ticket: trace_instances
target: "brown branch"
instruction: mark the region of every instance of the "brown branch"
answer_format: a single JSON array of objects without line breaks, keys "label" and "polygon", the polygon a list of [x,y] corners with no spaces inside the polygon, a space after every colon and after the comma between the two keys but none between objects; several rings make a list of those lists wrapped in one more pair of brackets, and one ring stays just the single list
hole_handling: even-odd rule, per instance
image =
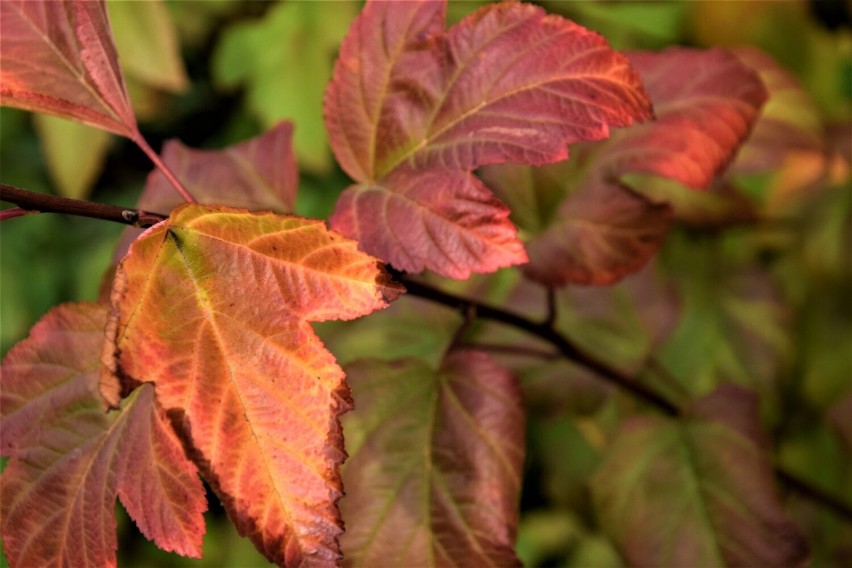
[{"label": "brown branch", "polygon": [[[421,282],[409,278],[391,268],[394,277],[406,287],[408,293],[452,308],[466,311],[475,310],[476,316],[504,324],[527,332],[553,345],[562,357],[581,365],[594,372],[602,379],[616,386],[655,408],[673,417],[682,416],[682,409],[649,386],[640,383],[634,378],[608,365],[585,352],[549,325],[548,321],[536,322],[514,313],[470,299],[448,293]],[[778,479],[791,489],[826,508],[847,521],[852,522],[852,506],[793,474],[779,465],[774,465],[774,471]],[[659,363],[656,372],[664,372]]]},{"label": "brown branch", "polygon": [[[167,215],[111,205],[73,199],[31,191],[0,183],[0,200],[17,205],[20,210],[28,213],[51,212],[111,221],[142,228],[146,228],[166,219]],[[25,214],[19,212],[15,215],[7,215],[8,218]]]}]

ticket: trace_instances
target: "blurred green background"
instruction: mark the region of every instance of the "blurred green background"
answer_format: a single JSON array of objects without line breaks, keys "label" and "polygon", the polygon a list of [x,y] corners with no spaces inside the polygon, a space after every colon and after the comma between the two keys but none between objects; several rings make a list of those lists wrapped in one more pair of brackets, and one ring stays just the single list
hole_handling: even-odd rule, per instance
[{"label": "blurred green background", "polygon": [[[284,117],[296,122],[295,143],[301,176],[297,213],[312,217],[327,218],[347,180],[332,159],[322,121],[322,96],[340,40],[360,8],[360,2],[153,1],[109,3],[110,17],[125,76],[143,133],[155,150],[171,137],[198,148],[219,148],[256,135]],[[604,35],[617,49],[659,49],[672,44],[700,46],[749,44],[763,48],[798,77],[816,104],[824,124],[849,138],[852,80],[849,4],[843,0],[761,2],[696,0],[683,2],[606,1],[545,1],[540,4]],[[836,467],[849,452],[821,425],[826,408],[849,391],[852,375],[852,291],[849,274],[851,201],[846,181],[842,187],[820,187],[801,212],[804,259],[787,262],[783,245],[761,243],[756,249],[790,276],[783,281],[795,322],[785,372],[805,376],[810,399],[791,420],[774,422],[785,439],[780,455],[791,464],[808,464],[806,474],[831,491],[848,493],[848,469]],[[0,350],[4,355],[50,307],[65,301],[95,300],[122,226],[105,222],[47,214],[13,219],[0,223]],[[4,183],[33,190],[133,207],[152,165],[132,142],[73,123],[5,108],[0,109],[0,175]],[[530,419],[530,459],[518,553],[531,565],[618,566],[622,561],[610,543],[596,532],[578,503],[579,488],[600,459],[587,417],[562,416],[552,419]],[[160,552],[140,536],[122,510],[119,519],[119,563],[123,566],[262,566],[268,564],[230,526],[212,494],[204,560],[195,561]],[[852,557],[849,543],[840,542],[849,532],[820,511],[805,507],[816,565],[830,566]],[[664,255],[668,262],[692,265],[700,276],[702,260],[688,236],[674,236]],[[678,333],[689,341],[702,335],[708,316],[699,310]],[[450,2],[449,20],[456,21],[484,2]],[[693,373],[694,360],[678,360],[677,334],[669,362],[678,372]],[[734,236],[713,250],[749,248]],[[769,180],[765,177],[751,180],[756,196]],[[547,480],[554,476],[564,482],[554,496]]]}]

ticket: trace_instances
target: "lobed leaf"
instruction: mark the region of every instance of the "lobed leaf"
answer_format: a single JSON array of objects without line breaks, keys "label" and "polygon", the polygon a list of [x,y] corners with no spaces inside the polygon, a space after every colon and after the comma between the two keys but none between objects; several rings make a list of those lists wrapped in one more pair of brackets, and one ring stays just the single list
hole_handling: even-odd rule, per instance
[{"label": "lobed leaf", "polygon": [[636,417],[625,422],[592,484],[593,493],[603,526],[615,540],[629,564],[643,566],[802,566],[808,558],[808,549],[804,536],[788,518],[775,492],[769,449],[758,417],[756,396],[742,388],[727,385],[694,402],[683,419],[675,420],[652,416]]},{"label": "lobed leaf", "polygon": [[465,279],[473,272],[489,272],[496,266],[508,266],[526,258],[522,245],[516,236],[516,229],[508,219],[509,211],[472,173],[454,170],[426,170],[420,173],[400,167],[380,183],[351,186],[341,195],[334,213],[329,220],[332,226],[362,243],[371,243],[371,251],[397,268],[410,272],[420,272],[429,266],[450,278]]},{"label": "lobed leaf", "polygon": [[4,0],[0,5],[0,104],[51,114],[75,120],[131,138],[138,137],[136,120],[129,101],[111,36],[105,6],[102,1],[78,0],[62,1]]},{"label": "lobed leaf", "polygon": [[343,373],[307,322],[354,318],[384,307],[403,290],[388,279],[377,260],[357,251],[355,243],[327,230],[321,222],[267,213],[255,213],[218,206],[184,205],[174,210],[169,219],[149,229],[133,245],[117,271],[104,356],[108,371],[102,376],[102,393],[114,404],[122,391],[139,382],[153,382],[161,405],[166,408],[207,479],[218,494],[239,532],[250,537],[266,558],[284,565],[326,565],[340,558],[337,538],[343,530],[336,502],[342,493],[338,469],[345,456],[338,416],[350,408],[350,397]]},{"label": "lobed leaf", "polygon": [[452,351],[437,370],[416,359],[403,359],[390,363],[371,360],[355,363],[347,368],[358,410],[343,419],[350,458],[342,469],[348,496],[340,504],[345,519],[352,519],[342,540],[346,564],[353,566],[401,565],[408,566],[503,566],[519,564],[514,548],[524,453],[524,418],[518,381],[483,352]]},{"label": "lobed leaf", "polygon": [[[602,37],[529,4],[507,3],[483,7],[445,32],[445,1],[412,3],[369,2],[344,41],[324,102],[325,118],[333,150],[343,169],[364,188],[381,187],[388,193],[408,193],[412,182],[400,170],[415,175],[444,175],[445,181],[435,189],[446,195],[469,190],[471,183],[459,183],[460,175],[482,165],[510,161],[537,164],[553,163],[568,157],[566,143],[607,137],[610,126],[624,126],[651,116],[650,106],[639,78],[624,57],[611,50]],[[510,225],[490,207],[477,214],[464,210],[465,226],[453,221],[438,239],[424,238],[421,230],[403,234],[393,246],[401,249],[391,258],[381,254],[392,245],[381,241],[390,229],[361,236],[361,247],[392,262],[407,262],[407,270],[419,271],[425,268],[456,278],[465,277],[470,271],[489,272],[527,260],[515,235],[511,234],[513,254],[507,255],[503,240],[475,251],[473,265],[466,246],[458,246],[449,263],[439,244],[442,238],[456,239],[471,226],[503,234]],[[331,225],[352,236],[358,227],[351,222],[362,212],[352,210],[359,204],[350,193],[338,203]],[[410,213],[431,218],[434,207],[411,208]]]},{"label": "lobed leaf", "polygon": [[131,395],[120,412],[106,414],[97,391],[97,374],[107,308],[98,304],[60,304],[33,327],[30,337],[14,347],[3,361],[0,434],[3,454],[12,457],[0,478],[3,540],[6,553],[14,566],[116,566],[115,503],[117,495],[142,532],[162,549],[200,558],[206,504],[203,488],[194,465],[188,459],[164,412],[156,406],[152,387],[144,386]]},{"label": "lobed leaf", "polygon": [[[550,286],[561,286],[570,283],[603,285],[612,283],[643,266],[658,249],[666,233],[671,212],[665,198],[658,202],[656,194],[644,193],[640,184],[629,185],[638,173],[668,179],[693,189],[707,189],[733,158],[738,148],[748,135],[767,94],[759,77],[733,55],[721,49],[705,50],[671,48],[659,53],[630,53],[630,60],[640,72],[653,102],[658,120],[615,132],[610,140],[593,148],[580,148],[581,152],[591,154],[593,162],[574,183],[549,226],[529,240],[526,247],[531,262],[523,268],[528,277]],[[492,178],[500,176],[500,169],[487,174]]]}]

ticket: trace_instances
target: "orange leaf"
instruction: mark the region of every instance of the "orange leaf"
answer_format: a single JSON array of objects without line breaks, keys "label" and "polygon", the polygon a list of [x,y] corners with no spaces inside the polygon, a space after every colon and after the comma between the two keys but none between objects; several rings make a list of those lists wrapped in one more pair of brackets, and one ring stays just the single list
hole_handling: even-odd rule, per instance
[{"label": "orange leaf", "polygon": [[330,563],[339,559],[338,535],[343,531],[336,503],[342,492],[339,469],[345,455],[338,416],[350,408],[350,395],[342,371],[307,322],[354,318],[382,308],[401,293],[402,288],[391,282],[376,259],[357,251],[356,243],[327,230],[322,222],[268,213],[255,213],[223,207],[186,205],[176,208],[168,220],[151,228],[136,241],[116,274],[104,361],[111,370],[102,377],[102,392],[114,403],[120,388],[146,381],[154,382],[159,402],[170,412],[209,482],[214,487],[240,533],[251,537],[260,551],[277,564]]},{"label": "orange leaf", "polygon": [[187,458],[164,412],[156,406],[152,387],[146,385],[132,394],[120,412],[105,413],[97,389],[97,371],[107,309],[95,303],[64,304],[52,310],[33,328],[29,338],[14,347],[3,361],[0,432],[3,454],[12,457],[0,480],[3,540],[9,560],[16,566],[116,566],[115,501],[118,496],[142,532],[162,549],[200,558],[206,504],[203,488],[194,465]]}]

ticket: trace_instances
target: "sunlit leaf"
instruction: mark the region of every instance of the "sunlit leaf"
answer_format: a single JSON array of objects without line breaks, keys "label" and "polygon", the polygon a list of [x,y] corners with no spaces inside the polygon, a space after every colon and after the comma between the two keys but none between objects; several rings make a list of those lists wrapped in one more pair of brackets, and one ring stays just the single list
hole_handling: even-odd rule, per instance
[{"label": "sunlit leaf", "polygon": [[105,6],[102,1],[70,0],[65,2],[30,0],[4,0],[0,5],[0,103],[28,110],[48,113],[75,120],[131,138],[138,135],[136,121],[128,99],[111,36]]},{"label": "sunlit leaf", "polygon": [[333,563],[339,558],[337,538],[343,530],[336,502],[342,493],[338,469],[345,456],[338,418],[351,404],[343,373],[307,322],[354,318],[384,307],[402,291],[390,281],[376,260],[356,250],[355,243],[327,230],[320,221],[220,207],[185,205],[174,210],[168,220],[149,229],[133,246],[118,268],[103,360],[111,370],[102,376],[102,393],[114,403],[120,391],[140,382],[153,382],[159,403],[172,414],[182,436],[241,534],[249,536],[266,557],[280,564]]},{"label": "sunlit leaf", "polygon": [[692,404],[683,419],[644,416],[628,419],[623,425],[609,454],[594,478],[593,493],[602,525],[615,540],[629,564],[639,566],[794,566],[803,564],[807,558],[808,547],[799,529],[789,520],[775,491],[769,447],[757,413],[757,398],[746,390],[732,386],[724,386]]},{"label": "sunlit leaf", "polygon": [[517,379],[483,353],[474,351],[453,351],[437,370],[416,359],[402,359],[390,364],[365,360],[347,367],[357,410],[343,418],[350,457],[343,470],[347,495],[340,503],[348,529],[342,540],[345,561],[352,566],[502,566],[518,564],[514,549],[522,466],[524,457],[524,418]]},{"label": "sunlit leaf", "polygon": [[[343,169],[360,184],[348,190],[331,219],[332,227],[354,236],[360,227],[352,222],[360,213],[356,209],[364,188],[383,187],[385,192],[407,194],[416,183],[397,173],[402,170],[434,177],[448,171],[434,190],[446,195],[469,191],[471,182],[460,183],[460,175],[482,165],[509,161],[536,164],[552,163],[568,157],[566,143],[606,138],[612,126],[623,126],[650,116],[650,107],[640,80],[625,58],[610,49],[602,37],[530,4],[510,3],[484,6],[445,32],[445,1],[414,3],[369,2],[346,36],[325,101],[325,118],[334,152]],[[460,279],[471,271],[488,272],[527,260],[503,216],[495,217],[493,206],[476,211],[468,211],[439,233],[425,236],[420,230],[402,234],[391,257],[378,236],[391,228],[360,236],[361,247],[395,264],[404,263],[409,271],[428,269]],[[457,247],[448,263],[444,240],[455,239],[470,226],[512,237],[515,253],[506,255],[506,239],[475,246],[472,258],[467,244]],[[434,208],[412,209],[428,223]]]},{"label": "sunlit leaf", "polygon": [[196,468],[188,459],[164,412],[156,406],[152,387],[144,386],[132,394],[120,411],[106,414],[97,391],[99,360],[107,308],[96,304],[64,304],[54,309],[33,328],[30,337],[16,346],[3,361],[2,392],[0,396],[2,452],[12,457],[2,476],[2,528],[5,551],[14,565],[116,566],[115,501],[118,496],[142,532],[162,549],[199,558],[204,527],[203,512],[206,508],[204,493]]},{"label": "sunlit leaf", "polygon": [[[616,131],[608,141],[576,149],[592,163],[566,179],[566,195],[550,225],[527,242],[530,263],[523,268],[528,276],[547,285],[560,286],[570,282],[581,284],[609,284],[640,268],[658,249],[667,231],[670,212],[665,200],[657,202],[654,195],[643,194],[639,185],[628,186],[628,174],[648,174],[665,178],[694,189],[707,189],[731,159],[748,134],[766,95],[760,78],[734,56],[722,50],[700,50],[672,48],[659,53],[634,52],[629,58],[639,71],[653,102],[657,120]],[[486,179],[500,178],[502,167],[493,167],[486,172]],[[497,189],[498,197],[505,195],[511,188],[503,186]]]}]

